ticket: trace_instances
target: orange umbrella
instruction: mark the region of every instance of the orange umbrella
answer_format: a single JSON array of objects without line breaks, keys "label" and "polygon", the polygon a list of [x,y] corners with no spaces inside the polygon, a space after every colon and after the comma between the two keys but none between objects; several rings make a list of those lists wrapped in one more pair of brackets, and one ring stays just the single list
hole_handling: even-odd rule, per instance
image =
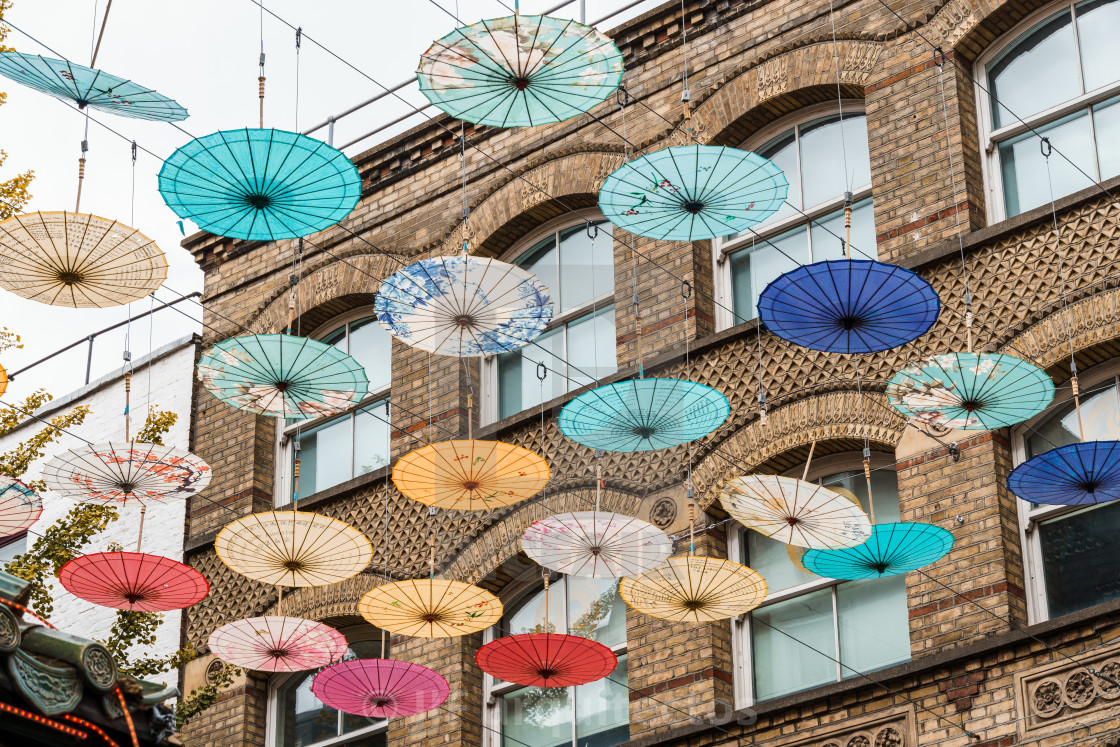
[{"label": "orange umbrella", "polygon": [[8,383],[8,377],[5,369],[0,365],[0,397],[5,393]]},{"label": "orange umbrella", "polygon": [[394,468],[392,479],[402,494],[425,505],[456,510],[483,510],[508,506],[530,498],[543,489],[549,479],[549,466],[542,457],[522,447],[498,441],[470,440],[451,440],[431,444],[408,453],[398,461]]},{"label": "orange umbrella", "polygon": [[499,598],[483,589],[461,582],[439,579],[425,578],[386,583],[371,590],[359,601],[359,612],[370,623],[389,632],[424,638],[442,638],[459,636],[483,630],[497,622],[502,616],[503,608]]}]

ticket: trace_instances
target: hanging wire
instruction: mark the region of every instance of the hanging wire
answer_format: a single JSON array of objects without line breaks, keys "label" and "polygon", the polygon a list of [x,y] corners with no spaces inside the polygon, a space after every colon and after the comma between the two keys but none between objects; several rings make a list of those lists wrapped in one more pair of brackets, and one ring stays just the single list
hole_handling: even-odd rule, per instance
[{"label": "hanging wire", "polygon": [[302,27],[297,27],[295,34],[295,107],[294,120],[295,124],[294,131],[299,133],[299,106],[300,84],[300,54],[302,31]]},{"label": "hanging wire", "polygon": [[845,195],[846,217],[850,223],[850,212],[851,194],[853,187],[854,171],[849,171],[846,155],[847,155],[842,97],[838,47],[834,12],[833,0],[829,0],[829,15],[831,30],[839,118],[842,156],[842,164],[844,177],[843,182],[846,187]]},{"label": "hanging wire", "polygon": [[266,58],[264,44],[264,15],[265,9],[263,0],[255,0],[260,8],[260,33],[259,75],[258,79],[259,89],[259,128],[264,129],[264,110],[265,88],[265,64]]}]

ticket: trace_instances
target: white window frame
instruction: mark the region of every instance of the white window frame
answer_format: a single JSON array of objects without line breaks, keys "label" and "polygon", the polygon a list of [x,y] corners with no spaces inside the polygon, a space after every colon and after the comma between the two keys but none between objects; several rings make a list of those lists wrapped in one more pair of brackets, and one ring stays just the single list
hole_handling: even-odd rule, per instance
[{"label": "white window frame", "polygon": [[[503,747],[502,718],[500,696],[521,689],[525,686],[498,680],[490,674],[483,672],[483,724],[482,747]],[[541,590],[542,577],[540,569],[535,568],[528,571],[505,588],[499,595],[505,609],[509,609],[525,598]],[[578,717],[578,703],[574,697],[574,688],[566,688],[571,691],[573,707],[573,716],[571,724],[572,746],[579,745],[576,733]],[[501,622],[484,630],[483,641],[484,645],[496,640],[495,629],[501,626]],[[610,647],[611,651],[620,658],[628,653],[628,640]],[[556,574],[566,583],[567,577],[562,574]],[[554,585],[558,582],[554,580],[550,584]]]},{"label": "white window frame", "polygon": [[[276,747],[279,736],[279,691],[281,687],[296,678],[308,675],[307,671],[271,675],[269,680],[266,713],[265,744],[269,747]],[[342,735],[312,743],[303,747],[343,747],[349,743],[383,732],[388,732],[389,719],[383,719],[367,727]],[[348,644],[363,641],[380,640],[381,634],[378,629],[365,625],[346,627],[339,630],[347,639]],[[343,711],[338,711],[340,729]],[[382,650],[382,658],[386,658],[386,652]]]},{"label": "white window frame", "polygon": [[[351,466],[352,470],[354,437],[353,426],[356,412],[372,405],[384,403],[388,405],[388,416],[392,420],[391,377],[384,387],[371,391],[357,404],[340,413],[299,421],[298,425],[286,425],[283,418],[275,418],[276,424],[274,485],[278,487],[274,492],[273,506],[279,507],[290,503],[292,498],[293,438],[297,428],[302,433],[335,420],[349,418],[351,422]],[[319,327],[308,338],[318,340],[352,322],[375,316],[367,306],[333,318]],[[391,424],[385,424],[390,430],[391,436]],[[305,498],[309,493],[300,497]]]},{"label": "white window frame", "polygon": [[[1028,621],[1032,625],[1050,619],[1047,600],[1040,536],[1037,528],[1042,522],[1075,513],[1091,510],[1105,504],[1094,506],[1034,505],[1016,497],[1020,537],[1025,569]],[[1053,402],[1044,412],[1012,429],[1012,452],[1014,465],[1018,466],[1027,460],[1026,440],[1033,433],[1032,429],[1066,405],[1073,402],[1072,393],[1065,389],[1069,395],[1060,401]],[[1120,407],[1120,358],[1096,366],[1078,376],[1082,398],[1094,390],[1111,384],[1117,387],[1118,395],[1117,406]]]},{"label": "white window frame", "polygon": [[[733,618],[732,629],[733,684],[735,707],[738,710],[754,706],[756,702],[753,673],[752,638],[752,625],[751,612]],[[818,578],[789,588],[769,593],[757,609],[826,589],[832,589],[834,641],[835,651],[840,652],[839,633],[839,618],[837,604],[837,588],[847,582],[839,579]],[[846,452],[813,459],[807,479],[810,483],[836,473],[862,469],[862,452]],[[731,522],[735,530],[728,533],[728,557],[735,562],[741,562],[744,555],[747,528],[737,522]],[[891,455],[872,450],[870,461],[872,469],[893,468],[895,463]],[[802,478],[803,466],[786,471],[785,476]],[[842,664],[836,661],[837,682],[844,680]]]},{"label": "white window frame", "polygon": [[[827,215],[843,209],[846,200],[842,195],[817,205],[801,208],[801,212],[759,229],[756,235],[750,232],[729,242],[718,236],[712,242],[712,257],[714,272],[715,315],[717,332],[740,324],[732,310],[734,302],[730,257],[735,252],[765,244],[764,239],[770,239],[794,228],[812,223]],[[815,120],[843,113],[843,117],[854,116],[866,116],[864,100],[842,99],[839,105],[834,101],[808,106],[770,124],[753,135],[739,147],[752,151],[787,131]],[[852,203],[856,204],[873,196],[871,183],[853,187]],[[799,173],[801,168],[801,153],[798,147],[797,154]],[[811,260],[813,251],[809,242],[807,260]]]},{"label": "white window frame", "polygon": [[[604,215],[598,209],[587,211],[590,216],[587,221],[573,219],[568,215],[549,221],[525,236],[500,257],[501,261],[513,264],[519,258],[550,234],[557,235],[564,230],[590,222],[607,222]],[[480,365],[480,425],[488,425],[499,421],[500,399],[497,355],[484,355]],[[567,325],[596,311],[615,304],[616,288],[586,303],[553,317],[543,334]],[[565,331],[563,359],[567,360],[567,335]],[[617,334],[617,305],[615,309],[616,318],[615,329]],[[599,240],[606,235],[601,231]],[[612,270],[614,265],[612,244]],[[550,371],[549,376],[558,375]],[[550,293],[556,292],[550,288]]]},{"label": "white window frame", "polygon": [[[977,83],[975,92],[980,132],[979,138],[984,164],[983,173],[987,188],[986,213],[989,224],[1007,220],[999,147],[1003,143],[1033,129],[1038,129],[1064,117],[1082,110],[1088,110],[1095,173],[1091,174],[1096,181],[1100,182],[1100,171],[1091,109],[1096,104],[1120,95],[1120,81],[1109,84],[1038,113],[999,128],[994,127],[987,66],[1032,28],[1064,9],[1073,12],[1073,7],[1081,0],[1062,0],[1039,9],[1029,15],[1004,34],[974,62],[973,78]],[[1080,61],[1079,39],[1074,15],[1074,49],[1078,56],[1077,65],[1078,78],[1084,88],[1083,70]]]}]

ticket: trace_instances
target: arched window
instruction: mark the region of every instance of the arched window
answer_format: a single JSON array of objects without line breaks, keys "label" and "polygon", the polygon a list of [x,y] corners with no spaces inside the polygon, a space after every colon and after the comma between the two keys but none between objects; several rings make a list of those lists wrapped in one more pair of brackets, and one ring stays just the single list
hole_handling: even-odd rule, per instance
[{"label": "arched window", "polygon": [[[512,252],[513,263],[536,275],[549,289],[554,309],[553,320],[545,332],[518,351],[502,354],[488,360],[484,374],[486,380],[483,419],[488,423],[515,414],[617,371],[614,302],[614,249],[611,224],[604,221],[571,225],[569,221],[562,228],[548,229],[543,237],[532,239],[528,249]],[[548,368],[543,387],[536,373],[540,361]]]},{"label": "arched window", "polygon": [[368,394],[358,406],[340,414],[311,420],[289,421],[284,424],[279,462],[282,489],[277,491],[277,502],[283,504],[291,500],[296,438],[298,430],[300,469],[299,493],[302,498],[385,466],[389,463],[390,420],[389,399],[391,376],[391,337],[372,316],[353,315],[333,322],[324,332],[313,336],[353,356],[363,367],[369,380]]},{"label": "arched window", "polygon": [[[346,714],[325,706],[310,690],[315,671],[281,675],[274,675],[269,684],[269,700],[267,726],[268,740],[269,747],[385,747],[387,743],[387,721]],[[349,644],[344,660],[371,658],[382,658],[380,631],[367,624],[341,629]]]},{"label": "arched window", "polygon": [[[857,581],[839,581],[814,575],[800,564],[801,551],[741,527],[731,535],[730,555],[759,572],[768,582],[768,597],[735,629],[734,644],[737,665],[736,692],[739,707],[853,677],[853,671],[866,672],[910,660],[910,645],[904,575]],[[837,490],[869,510],[867,487],[859,455],[838,455],[817,460],[809,479]],[[890,456],[872,453],[872,486],[877,524],[900,521],[897,480]]]},{"label": "arched window", "polygon": [[[1061,197],[1120,173],[1120,67],[1116,63],[1115,41],[1120,35],[1120,0],[1089,0],[1052,5],[1028,18],[979,59],[976,72],[983,146],[990,155],[988,177],[990,218],[997,221],[1049,203],[1052,183],[1054,197]],[[1074,163],[1056,153],[1051,156],[1049,182],[1038,135],[1049,138],[1054,147]]]},{"label": "arched window", "polygon": [[[1027,579],[1031,621],[1037,622],[1073,612],[1120,597],[1120,556],[1110,550],[1120,529],[1120,502],[1088,507],[1070,507],[1033,504],[1020,500],[1019,505],[1025,560],[1028,566]],[[1120,440],[1120,364],[1119,360],[1102,365],[1079,377],[1081,388],[1081,417],[1086,440]],[[1071,398],[1049,409],[1043,415],[1016,428],[1015,457],[1018,463],[1060,446],[1080,441],[1077,415]]]},{"label": "arched window", "polygon": [[842,116],[836,104],[801,111],[793,122],[786,120],[760,133],[742,146],[768,158],[783,170],[789,183],[787,202],[769,219],[753,229],[713,242],[716,255],[716,289],[718,302],[717,317],[720,328],[726,328],[756,317],[758,296],[773,279],[799,265],[843,257],[845,191],[852,185],[852,258],[860,259],[877,258],[866,120],[861,102],[844,102]]},{"label": "arched window", "polygon": [[[564,688],[523,687],[495,680],[487,675],[487,718],[490,723],[484,744],[488,747],[506,747],[520,744],[583,747],[611,747],[629,741],[629,691],[627,686],[626,627],[626,605],[618,595],[618,580],[564,576],[550,584],[548,621],[551,631],[590,638],[612,649],[618,657],[618,667],[606,678],[583,686]],[[506,613],[495,632],[488,632],[487,636],[543,632],[545,621],[545,594],[538,584],[512,604],[507,604]]]}]

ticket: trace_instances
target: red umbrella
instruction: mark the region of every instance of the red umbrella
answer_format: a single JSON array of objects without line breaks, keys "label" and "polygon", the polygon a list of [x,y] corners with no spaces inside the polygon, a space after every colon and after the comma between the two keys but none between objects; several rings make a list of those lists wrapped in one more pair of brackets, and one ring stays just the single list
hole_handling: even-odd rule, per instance
[{"label": "red umbrella", "polygon": [[617,657],[608,647],[589,639],[566,634],[530,633],[503,637],[483,646],[476,655],[476,662],[482,670],[499,679],[521,685],[554,688],[581,685],[598,680],[610,674],[617,666]]},{"label": "red umbrella", "polygon": [[200,601],[208,594],[209,584],[205,577],[194,568],[166,557],[142,553],[118,551],[83,555],[65,564],[60,571],[59,579],[64,588],[80,598],[101,606],[132,611],[156,612],[183,609]]},{"label": "red umbrella", "polygon": [[42,512],[42,503],[35,491],[18,480],[4,475],[0,475],[0,537],[7,537],[26,530],[38,519]]},{"label": "red umbrella", "polygon": [[401,717],[421,713],[438,707],[447,700],[450,690],[448,682],[433,670],[413,663],[383,659],[357,659],[336,664],[317,674],[312,683],[312,693],[326,705],[346,713],[374,718]]}]

